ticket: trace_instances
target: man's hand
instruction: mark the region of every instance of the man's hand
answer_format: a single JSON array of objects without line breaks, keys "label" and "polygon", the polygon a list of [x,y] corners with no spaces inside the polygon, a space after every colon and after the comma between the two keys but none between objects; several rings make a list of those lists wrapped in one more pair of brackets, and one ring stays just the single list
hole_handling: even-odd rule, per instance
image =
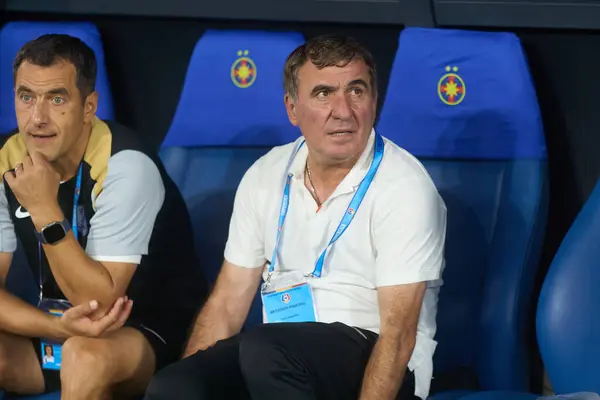
[{"label": "man's hand", "polygon": [[189,346],[191,345],[187,344],[185,349],[181,357],[181,359],[183,359],[195,354],[196,353],[201,349],[198,349],[194,346]]},{"label": "man's hand", "polygon": [[182,359],[194,354],[198,351],[207,349],[212,346],[218,341],[228,338],[239,332],[246,318],[252,302],[260,283],[262,267],[244,268],[231,263],[225,260],[220,271],[213,291],[196,319],[193,329],[182,355]]},{"label": "man's hand", "polygon": [[406,369],[413,352],[416,340],[417,326],[426,286],[426,282],[413,283],[379,287],[377,290],[381,324],[379,338],[374,347],[364,374],[362,387],[359,400],[382,400],[395,399],[403,382]]},{"label": "man's hand", "polygon": [[35,152],[25,158],[22,163],[18,164],[13,171],[5,173],[4,178],[15,195],[19,203],[29,212],[31,216],[43,214],[50,207],[58,208],[57,196],[61,178],[59,173],[46,160],[41,154]]},{"label": "man's hand", "polygon": [[94,300],[76,306],[66,311],[60,318],[60,323],[63,329],[67,332],[69,337],[74,336],[97,337],[101,336],[106,332],[118,329],[122,327],[131,313],[133,302],[126,297],[118,298],[108,313],[100,319],[96,320],[91,319],[89,315],[93,314],[98,307],[98,302]]}]

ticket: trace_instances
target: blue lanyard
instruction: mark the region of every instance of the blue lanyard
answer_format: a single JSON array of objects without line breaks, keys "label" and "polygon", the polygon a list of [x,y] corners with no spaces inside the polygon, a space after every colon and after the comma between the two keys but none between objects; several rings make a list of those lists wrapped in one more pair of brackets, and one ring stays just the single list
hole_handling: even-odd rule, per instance
[{"label": "blue lanyard", "polygon": [[[322,272],[323,266],[326,254],[330,247],[340,238],[352,221],[369,188],[380,165],[383,157],[384,149],[384,142],[382,137],[378,134],[375,135],[375,147],[374,156],[370,168],[360,184],[328,245],[323,251],[317,261],[314,269],[311,275],[320,279]],[[288,212],[290,197],[290,186],[293,175],[288,172],[287,176],[282,199],[275,244],[271,261],[268,272],[270,276],[275,268],[278,248],[280,241],[280,236],[283,229],[283,225]],[[303,141],[293,154],[287,168],[288,171],[295,156],[304,142]]]},{"label": "blue lanyard", "polygon": [[[81,188],[82,174],[82,169],[83,163],[81,163],[79,167],[76,180],[76,184],[74,192],[74,198],[72,212],[72,230],[76,240],[78,240],[77,210],[78,206]],[[39,285],[40,291],[39,296],[41,302],[43,295],[43,279],[42,256],[42,246],[41,241],[38,241],[38,250],[39,272]]]}]

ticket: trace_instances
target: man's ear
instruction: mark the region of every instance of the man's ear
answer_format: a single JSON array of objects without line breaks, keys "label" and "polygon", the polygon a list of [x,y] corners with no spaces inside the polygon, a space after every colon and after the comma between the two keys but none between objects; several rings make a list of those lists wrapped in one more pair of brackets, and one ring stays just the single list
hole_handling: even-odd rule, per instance
[{"label": "man's ear", "polygon": [[84,105],[84,119],[86,122],[90,122],[96,114],[98,105],[98,94],[95,90],[85,98]]},{"label": "man's ear", "polygon": [[292,125],[296,126],[298,125],[297,121],[296,112],[296,103],[294,99],[288,94],[286,93],[284,96],[284,102],[289,121]]}]

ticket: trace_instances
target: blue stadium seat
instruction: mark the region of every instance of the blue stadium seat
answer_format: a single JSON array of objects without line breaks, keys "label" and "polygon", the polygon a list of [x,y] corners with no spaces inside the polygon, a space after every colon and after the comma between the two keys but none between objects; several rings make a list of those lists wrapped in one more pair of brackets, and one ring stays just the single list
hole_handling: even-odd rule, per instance
[{"label": "blue stadium seat", "polygon": [[[288,121],[283,102],[282,74],[285,61],[289,53],[304,41],[301,34],[254,31],[224,31],[212,30],[206,32],[198,42],[193,52],[177,110],[170,129],[162,145],[161,157],[169,173],[180,189],[187,203],[195,230],[196,245],[209,282],[214,282],[222,263],[235,192],[243,174],[256,160],[274,146],[290,142],[298,138],[301,133]],[[255,300],[248,323],[260,323],[261,315],[259,302]]]},{"label": "blue stadium seat", "polygon": [[[10,396],[3,400],[60,400],[61,397],[60,392],[55,392],[53,393],[49,393],[41,395],[23,396]],[[2,400],[1,396],[0,400]]]},{"label": "blue stadium seat", "polygon": [[[600,182],[598,182],[564,239],[546,275],[538,303],[537,314],[537,334],[539,347],[546,370],[553,389],[558,394],[565,394],[583,392],[600,393],[599,361],[600,357],[600,320],[597,316],[597,306],[600,302],[600,292],[597,288],[600,277],[600,269],[597,262],[600,257]],[[531,394],[519,393],[508,396],[495,392],[483,392],[466,398],[470,400],[520,400],[529,396],[533,400],[539,396]]]},{"label": "blue stadium seat", "polygon": [[600,394],[600,341],[600,320],[597,309],[600,299],[600,292],[597,287],[600,282],[600,269],[597,264],[600,257],[600,183],[599,181],[564,239],[545,279],[538,304],[537,325],[537,334],[540,351],[551,383],[555,392],[561,394],[586,391]]},{"label": "blue stadium seat", "polygon": [[[434,29],[407,28],[401,34],[385,101],[377,127],[378,131],[418,157],[429,171],[448,207],[446,266],[439,300],[437,342],[432,390],[438,392],[454,389],[485,389],[522,391],[528,388],[528,373],[526,341],[526,324],[531,303],[533,280],[538,265],[545,228],[548,201],[545,140],[536,95],[519,39],[513,34]],[[449,393],[432,399],[452,400],[463,396],[464,391],[454,395]]]},{"label": "blue stadium seat", "polygon": [[[540,395],[536,395],[527,393],[506,391],[491,391],[489,392],[482,392],[468,395],[459,399],[462,400],[536,400],[540,398]],[[437,397],[434,398],[437,400]]]},{"label": "blue stadium seat", "polygon": [[114,119],[113,101],[106,70],[104,54],[100,35],[94,24],[86,22],[18,22],[8,22],[0,31],[0,105],[0,134],[8,133],[17,127],[14,106],[13,74],[12,65],[18,50],[27,42],[44,34],[55,33],[68,34],[79,38],[94,50],[98,64],[97,85],[96,89],[99,94],[98,116],[103,119]]}]

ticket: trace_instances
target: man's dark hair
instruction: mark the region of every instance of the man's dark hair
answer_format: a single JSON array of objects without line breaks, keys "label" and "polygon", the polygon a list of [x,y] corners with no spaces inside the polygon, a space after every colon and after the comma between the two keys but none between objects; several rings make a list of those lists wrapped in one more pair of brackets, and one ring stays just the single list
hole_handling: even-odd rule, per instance
[{"label": "man's dark hair", "polygon": [[13,74],[14,82],[16,82],[17,72],[22,63],[26,62],[43,67],[49,67],[57,62],[62,61],[70,63],[75,66],[77,77],[76,85],[80,92],[83,100],[95,90],[97,71],[96,57],[93,50],[78,38],[64,34],[46,34],[23,45],[17,54],[13,64]]},{"label": "man's dark hair", "polygon": [[368,66],[370,77],[370,83],[374,92],[377,92],[377,74],[374,60],[372,55],[368,49],[351,37],[337,36],[330,36],[326,35],[313,38],[309,40],[304,44],[296,48],[287,58],[284,68],[284,91],[294,99],[297,99],[298,91],[298,71],[308,60],[319,69],[334,66],[343,67],[355,60],[361,60]]}]

